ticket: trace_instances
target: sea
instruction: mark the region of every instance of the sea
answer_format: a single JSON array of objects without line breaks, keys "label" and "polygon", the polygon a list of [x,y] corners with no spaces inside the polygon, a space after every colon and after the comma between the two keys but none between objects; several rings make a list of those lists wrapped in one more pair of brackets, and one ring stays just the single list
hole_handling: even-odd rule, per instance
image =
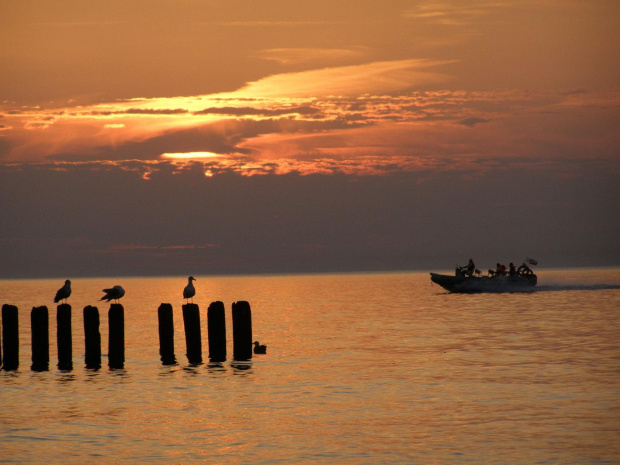
[{"label": "sea", "polygon": [[[539,284],[534,292],[454,295],[431,283],[427,272],[244,276],[197,276],[195,302],[200,308],[204,364],[192,365],[187,362],[181,296],[187,277],[72,279],[73,371],[60,371],[57,367],[55,293],[65,280],[0,280],[0,303],[19,307],[20,365],[16,371],[0,371],[0,463],[59,464],[73,463],[256,464],[620,464],[620,268],[537,270]],[[98,301],[104,288],[122,285],[127,292],[120,302],[125,310],[125,368],[108,368],[108,303]],[[243,362],[232,360],[232,302],[248,301],[251,305],[253,338],[267,345],[267,353]],[[50,371],[31,371],[30,309],[44,304],[49,308]],[[214,301],[225,302],[228,361],[208,362],[206,308]],[[101,315],[102,369],[85,369],[83,309],[86,305],[97,306]],[[158,306],[169,302],[174,309],[176,366],[163,365],[159,356]]]}]

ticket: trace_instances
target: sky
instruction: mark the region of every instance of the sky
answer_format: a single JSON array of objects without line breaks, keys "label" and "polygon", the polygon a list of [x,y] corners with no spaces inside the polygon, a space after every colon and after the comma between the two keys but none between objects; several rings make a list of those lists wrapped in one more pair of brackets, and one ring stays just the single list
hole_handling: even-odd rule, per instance
[{"label": "sky", "polygon": [[384,0],[270,0],[238,1],[186,0],[60,1],[2,0],[0,10],[0,278],[329,272],[451,269],[472,257],[481,270],[534,257],[541,267],[620,266],[620,181],[620,4],[615,0]]}]

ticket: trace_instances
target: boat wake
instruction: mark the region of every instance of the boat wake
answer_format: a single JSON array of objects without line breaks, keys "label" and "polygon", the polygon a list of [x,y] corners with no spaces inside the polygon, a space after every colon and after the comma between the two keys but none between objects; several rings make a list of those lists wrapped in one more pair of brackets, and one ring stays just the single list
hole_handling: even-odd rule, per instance
[{"label": "boat wake", "polygon": [[546,285],[539,285],[535,287],[507,289],[486,289],[477,291],[477,293],[491,293],[495,294],[504,293],[528,293],[551,292],[574,291],[589,291],[612,290],[620,290],[620,284],[548,284]]},{"label": "boat wake", "polygon": [[620,289],[620,284],[549,284],[545,285],[539,285],[531,291],[535,292],[542,292],[565,291],[586,291],[609,290],[613,290]]}]

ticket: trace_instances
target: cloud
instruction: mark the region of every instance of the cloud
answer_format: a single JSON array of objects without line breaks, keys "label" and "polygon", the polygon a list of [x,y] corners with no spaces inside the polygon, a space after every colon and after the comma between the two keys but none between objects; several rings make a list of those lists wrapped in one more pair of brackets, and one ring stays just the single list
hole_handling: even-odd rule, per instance
[{"label": "cloud", "polygon": [[270,61],[274,61],[283,65],[292,65],[314,63],[341,63],[346,60],[356,59],[358,60],[368,53],[367,49],[359,47],[354,49],[341,48],[337,49],[311,48],[276,48],[263,50],[257,53],[257,57]]},{"label": "cloud", "polygon": [[[300,172],[330,172],[340,162],[342,172],[374,174],[396,170],[440,169],[452,158],[452,169],[467,169],[472,159],[501,160],[512,157],[572,157],[611,158],[620,144],[612,123],[620,118],[617,111],[620,94],[606,91],[551,92],[517,91],[472,92],[443,90],[431,91],[403,91],[341,95],[272,97],[247,94],[241,90],[236,93],[151,99],[135,99],[87,106],[46,109],[36,108],[4,111],[0,156],[7,162],[125,160],[160,160],[164,153],[214,153],[223,157],[205,170],[214,173],[230,170],[246,174]],[[374,66],[354,67],[351,78],[355,81]],[[484,131],[471,131],[467,129],[491,121]],[[382,64],[375,76],[391,75]],[[390,63],[397,70],[407,69],[408,64]]]},{"label": "cloud", "polygon": [[473,19],[487,14],[493,9],[507,6],[507,3],[500,3],[492,1],[462,1],[457,4],[441,1],[434,1],[420,2],[416,6],[405,11],[404,17],[409,18],[420,19],[447,26],[458,26],[468,24]]},{"label": "cloud", "polygon": [[138,108],[131,108],[123,112],[126,114],[143,114],[150,115],[148,114],[157,115],[173,115],[184,114],[189,111],[185,109],[160,109]]},{"label": "cloud", "polygon": [[487,123],[491,120],[477,117],[469,117],[471,118],[466,118],[458,122],[458,124],[464,125],[469,127],[473,127],[477,124],[483,123]]},{"label": "cloud", "polygon": [[196,115],[206,115],[210,114],[238,116],[258,116],[275,117],[285,115],[313,115],[318,114],[320,110],[311,106],[290,106],[292,107],[283,106],[279,108],[267,108],[245,107],[236,107],[226,106],[224,107],[212,107],[193,112]]},{"label": "cloud", "polygon": [[355,96],[368,93],[386,93],[414,88],[425,84],[445,82],[450,78],[446,75],[441,73],[428,70],[451,62],[431,60],[410,59],[393,61],[375,62],[367,64],[337,67],[276,75],[267,77],[251,83],[238,91],[227,95],[231,96],[235,95],[249,97],[298,97]]},{"label": "cloud", "polygon": [[[617,178],[605,168],[576,160],[555,159],[550,169],[537,169],[542,160],[531,159],[534,170],[510,160],[492,163],[475,177],[470,172],[450,169],[455,160],[446,159],[440,170],[436,169],[437,159],[416,171],[400,171],[383,164],[387,161],[379,157],[368,159],[377,166],[377,177],[343,173],[364,162],[358,158],[339,160],[325,158],[315,165],[325,172],[304,176],[290,171],[282,175],[262,164],[265,175],[248,177],[231,169],[207,178],[203,171],[212,164],[139,161],[0,165],[0,207],[5,225],[0,239],[1,277],[10,277],[186,274],[188,268],[202,274],[387,269],[408,269],[450,266],[463,250],[469,250],[482,262],[495,263],[498,256],[522,256],[524,250],[545,251],[536,257],[551,266],[597,263],[614,265],[620,257],[617,245],[618,210],[613,202],[620,195]],[[581,172],[579,177],[558,177],[557,171]],[[510,224],[501,235],[496,234],[497,224]],[[151,170],[151,180],[142,179],[143,170]],[[471,158],[473,163],[485,164],[488,160]]]}]

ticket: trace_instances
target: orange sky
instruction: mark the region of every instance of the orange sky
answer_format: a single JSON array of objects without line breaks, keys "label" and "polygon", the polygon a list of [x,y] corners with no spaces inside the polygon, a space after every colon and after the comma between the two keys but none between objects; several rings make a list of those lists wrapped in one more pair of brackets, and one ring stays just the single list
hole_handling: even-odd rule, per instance
[{"label": "orange sky", "polygon": [[[313,269],[336,269],[380,268],[420,266],[421,254],[432,264],[440,251],[451,268],[455,254],[467,249],[492,258],[510,243],[515,252],[533,255],[541,247],[561,265],[578,249],[582,263],[619,263],[616,237],[620,216],[613,199],[620,195],[620,4],[615,0],[354,0],[270,1],[170,0],[68,0],[64,1],[5,0],[0,3],[0,193],[0,210],[7,224],[0,239],[0,252],[8,263],[27,275],[36,253],[50,266],[59,262],[43,245],[51,243],[58,254],[78,253],[86,261],[82,273],[101,273],[87,267],[109,252],[108,273],[125,273],[124,267],[113,268],[116,253],[160,251],[185,275],[184,250],[208,254],[196,263],[218,263],[255,261],[258,270],[276,255],[287,265],[273,270],[308,269],[308,261],[317,260]],[[199,212],[223,208],[217,229],[205,218],[192,238],[187,231],[163,232],[158,205],[176,203],[166,214],[184,224],[183,209],[195,201]],[[243,210],[263,232],[252,236],[252,247],[228,225]],[[117,208],[124,210],[127,232],[109,231],[105,221],[115,217]],[[27,186],[37,183],[52,189],[62,178],[63,190],[50,197],[43,187],[35,192]],[[510,226],[509,238],[488,235],[498,222]],[[219,198],[230,186],[253,197]],[[550,221],[530,236],[530,229],[538,217]],[[107,218],[89,206],[106,204]],[[291,208],[290,199],[295,199],[306,208]]]},{"label": "orange sky", "polygon": [[294,169],[313,171],[313,164],[325,159],[346,163],[367,156],[407,170],[428,163],[442,165],[455,157],[547,157],[552,144],[563,157],[616,158],[618,151],[618,106],[620,102],[620,9],[614,1],[418,1],[357,2],[322,1],[302,2],[280,1],[241,2],[193,1],[160,1],[65,2],[7,1],[0,4],[1,74],[0,161],[15,162],[140,159],[157,160],[165,153],[213,152],[221,155],[222,166],[243,163],[280,163],[283,171]]}]

